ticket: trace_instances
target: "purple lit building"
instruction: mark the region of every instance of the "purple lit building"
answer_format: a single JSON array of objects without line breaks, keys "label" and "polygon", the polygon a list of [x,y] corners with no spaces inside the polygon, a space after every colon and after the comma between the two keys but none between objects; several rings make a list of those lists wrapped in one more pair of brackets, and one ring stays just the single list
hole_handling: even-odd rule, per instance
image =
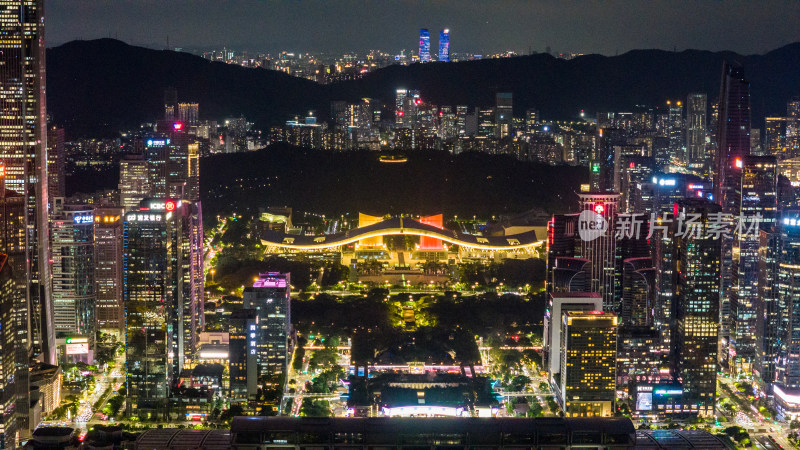
[{"label": "purple lit building", "polygon": [[255,341],[258,365],[258,373],[260,381],[277,374],[286,372],[291,349],[290,290],[290,273],[270,272],[259,274],[252,287],[245,288],[243,296],[244,308],[255,310],[257,317],[257,330],[249,335],[251,342]]}]

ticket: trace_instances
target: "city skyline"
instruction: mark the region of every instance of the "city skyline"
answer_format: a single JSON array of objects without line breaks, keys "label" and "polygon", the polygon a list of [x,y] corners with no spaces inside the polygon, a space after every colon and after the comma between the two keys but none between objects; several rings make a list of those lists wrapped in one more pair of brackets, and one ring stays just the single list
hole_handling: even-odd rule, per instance
[{"label": "city skyline", "polygon": [[[553,51],[517,59],[512,51],[484,55],[461,53],[468,45],[515,45],[555,26],[579,42],[590,32],[596,47],[666,42],[678,34],[696,46],[741,46],[750,26],[793,17],[776,4],[646,3],[420,2],[230,2],[110,3],[76,0],[72,11],[127,35],[164,36],[164,52],[102,38],[45,51],[45,0],[0,0],[0,331],[0,448],[171,448],[193,439],[198,449],[337,443],[360,448],[432,448],[436,446],[673,448],[679,440],[694,448],[795,448],[800,439],[800,42],[763,56],[701,51],[641,51],[614,58]],[[248,44],[290,42],[316,46],[365,39],[375,46],[410,40],[411,51],[338,56],[249,54],[224,47],[224,40],[250,30]],[[180,41],[198,42],[195,27],[218,49],[188,55]],[[786,34],[781,22],[750,44],[754,48]],[[53,2],[57,31],[67,9]],[[453,66],[434,62],[481,60]]]},{"label": "city skyline", "polygon": [[95,0],[67,2],[47,2],[48,46],[56,46],[72,40],[114,37],[133,44],[159,48],[182,48],[211,49],[223,46],[257,52],[289,51],[338,53],[376,49],[396,52],[417,49],[419,28],[435,30],[450,28],[453,41],[451,52],[489,53],[510,50],[520,53],[552,51],[613,55],[639,49],[734,51],[743,54],[762,53],[800,40],[800,36],[793,24],[800,22],[800,6],[796,3],[730,3],[706,1],[695,3],[613,1],[587,4],[575,1],[554,3],[513,1],[490,2],[468,1],[416,2],[288,2],[240,0],[226,3],[177,1],[164,3],[142,2],[103,2]]}]

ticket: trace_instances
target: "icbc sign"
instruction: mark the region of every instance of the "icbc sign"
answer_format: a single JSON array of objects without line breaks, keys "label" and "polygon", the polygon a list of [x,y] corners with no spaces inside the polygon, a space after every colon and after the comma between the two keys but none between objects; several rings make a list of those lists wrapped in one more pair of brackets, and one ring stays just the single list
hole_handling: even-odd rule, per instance
[{"label": "icbc sign", "polygon": [[171,200],[169,200],[165,202],[165,210],[168,211],[174,211],[176,207],[176,205],[175,201]]}]

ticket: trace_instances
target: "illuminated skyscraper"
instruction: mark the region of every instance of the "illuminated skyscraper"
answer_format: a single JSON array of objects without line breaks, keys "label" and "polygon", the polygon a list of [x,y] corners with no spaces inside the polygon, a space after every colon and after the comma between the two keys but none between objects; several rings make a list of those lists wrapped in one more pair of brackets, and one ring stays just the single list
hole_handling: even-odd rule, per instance
[{"label": "illuminated skyscraper", "polygon": [[787,102],[787,117],[789,120],[786,129],[786,144],[790,153],[795,157],[800,155],[800,97],[796,97]]},{"label": "illuminated skyscraper", "polygon": [[686,138],[686,153],[685,162],[689,164],[702,166],[705,160],[707,109],[707,95],[703,93],[694,93],[689,95],[687,99]]},{"label": "illuminated skyscraper", "polygon": [[699,215],[696,221],[699,225],[695,232],[681,236],[676,232],[671,233],[674,241],[673,272],[676,281],[673,304],[674,312],[673,319],[678,324],[673,329],[673,376],[683,380],[685,404],[692,405],[691,410],[703,416],[713,416],[715,407],[718,364],[717,358],[718,344],[720,293],[720,240],[709,234],[709,225],[721,211],[720,206],[703,199],[685,199],[676,205],[678,215],[671,225],[677,230],[680,218],[685,222],[690,215]]},{"label": "illuminated skyscraper", "polygon": [[450,62],[449,51],[449,29],[443,29],[439,35],[439,46],[438,61],[443,62]]},{"label": "illuminated skyscraper", "polygon": [[405,100],[408,95],[408,89],[397,89],[395,99],[395,126],[400,127],[403,125],[404,107]]},{"label": "illuminated skyscraper", "polygon": [[669,151],[672,162],[684,162],[684,147],[685,143],[684,132],[683,105],[681,101],[675,102],[668,102],[668,113],[667,132],[669,140]]},{"label": "illuminated skyscraper", "polygon": [[496,139],[510,138],[512,132],[513,112],[513,97],[512,93],[506,92],[499,92],[496,94],[495,117],[495,123],[496,129],[494,135]]},{"label": "illuminated skyscraper", "polygon": [[50,127],[47,131],[48,170],[48,179],[49,198],[51,202],[54,197],[66,197],[65,184],[65,160],[64,137],[64,128]]},{"label": "illuminated skyscraper", "polygon": [[179,121],[187,126],[196,125],[198,121],[199,113],[199,103],[178,103],[178,115],[177,119]]},{"label": "illuminated skyscraper", "polygon": [[544,337],[543,354],[544,368],[548,373],[549,379],[552,383],[556,383],[556,376],[560,372],[562,341],[562,324],[563,314],[568,311],[596,311],[602,309],[602,300],[598,293],[588,292],[563,292],[551,294],[545,311],[544,322]]},{"label": "illuminated skyscraper", "polygon": [[765,147],[764,151],[766,155],[774,156],[780,160],[798,156],[792,152],[790,147],[787,142],[787,131],[790,127],[791,119],[786,117],[765,117],[765,134],[764,138]]},{"label": "illuminated skyscraper", "polygon": [[[763,315],[757,315],[757,307],[760,299],[759,282],[759,250],[761,242],[760,229],[770,230],[776,223],[778,205],[777,200],[777,163],[773,156],[745,156],[743,160],[738,186],[741,191],[735,196],[740,199],[740,218],[745,220],[740,232],[734,234],[730,304],[731,309],[730,366],[732,372],[749,373],[757,351],[756,342],[757,321],[764,320]],[[756,225],[752,224],[757,215],[761,217]],[[753,225],[753,229],[748,231],[748,225]]]},{"label": "illuminated skyscraper", "polygon": [[119,185],[120,197],[120,204],[126,211],[138,210],[139,203],[145,198],[150,196],[150,180],[148,172],[148,164],[142,155],[126,155],[120,161],[120,181]]},{"label": "illuminated skyscraper", "polygon": [[608,417],[613,415],[616,396],[617,316],[613,312],[591,311],[566,311],[562,317],[560,364],[560,373],[556,383],[556,396],[566,417]]},{"label": "illuminated skyscraper", "polygon": [[[126,341],[127,405],[130,414],[141,417],[159,417],[166,412],[167,397],[171,383],[183,368],[196,349],[197,331],[202,328],[202,287],[197,286],[198,258],[195,253],[201,248],[196,244],[203,235],[197,225],[199,210],[192,202],[158,199],[143,200],[140,210],[126,213],[123,228],[123,298],[126,314]],[[200,236],[194,236],[199,230]]]},{"label": "illuminated skyscraper", "polygon": [[777,367],[777,379],[784,385],[784,390],[791,390],[794,395],[800,394],[800,214],[796,211],[784,213],[780,226],[782,245],[778,268],[778,294],[781,308],[788,313],[786,318],[782,321],[786,327],[784,336],[783,349]]},{"label": "illuminated skyscraper", "polygon": [[291,334],[290,305],[290,273],[265,273],[260,275],[252,287],[245,288],[243,296],[244,309],[255,309],[258,319],[256,338],[259,374],[259,381],[263,382],[272,376],[286,373],[291,352],[290,339]]},{"label": "illuminated skyscraper", "polygon": [[738,181],[737,165],[741,163],[743,157],[750,154],[750,98],[749,83],[744,77],[743,68],[725,62],[723,65],[718,118],[716,168],[714,180],[716,201],[723,206],[723,211],[738,214],[736,194]]},{"label": "illuminated skyscraper", "polygon": [[[32,342],[42,353],[44,362],[55,364],[56,357],[50,286],[48,215],[47,205],[48,191],[46,132],[44,15],[42,0],[1,0],[0,5],[0,112],[0,157],[5,167],[5,187],[23,195],[25,199],[25,230],[27,230],[26,265],[24,272],[17,275],[26,279],[26,298],[31,311]],[[20,429],[28,429],[27,417],[21,418]]]},{"label": "illuminated skyscraper", "polygon": [[430,45],[430,35],[428,29],[422,28],[420,29],[419,46],[419,58],[420,62],[424,63],[431,62]]},{"label": "illuminated skyscraper", "polygon": [[778,366],[783,345],[786,340],[786,329],[787,311],[780,293],[779,277],[781,256],[781,244],[780,225],[776,225],[764,230],[760,230],[758,295],[756,307],[756,351],[753,368],[753,375],[768,385],[777,381]]},{"label": "illuminated skyscraper", "polygon": [[230,371],[230,380],[231,402],[246,406],[257,397],[258,381],[257,347],[258,339],[258,317],[254,309],[243,309],[232,312],[230,319],[230,339],[229,343]]},{"label": "illuminated skyscraper", "polygon": [[[617,311],[619,306],[615,297],[616,273],[616,248],[615,227],[617,219],[617,209],[619,194],[579,194],[582,213],[578,220],[578,233],[580,237],[580,257],[591,261],[591,291],[600,293],[603,299],[603,310],[608,311]],[[597,237],[590,236],[597,232]]]},{"label": "illuminated skyscraper", "polygon": [[28,422],[29,398],[29,350],[30,346],[26,300],[15,279],[7,255],[0,253],[0,421],[0,448],[14,448],[18,440],[18,436],[28,434],[24,428]]},{"label": "illuminated skyscraper", "polygon": [[95,258],[96,308],[97,328],[105,332],[115,334],[122,340],[122,333],[124,329],[124,310],[122,302],[122,226],[124,210],[120,207],[106,206],[100,206],[95,209],[94,237],[95,241]]},{"label": "illuminated skyscraper", "polygon": [[[90,350],[93,346],[95,333],[95,307],[94,252],[94,224],[93,207],[86,205],[66,205],[63,198],[54,198],[51,226],[53,253],[53,286],[54,322],[58,340],[78,335],[89,338]],[[59,360],[66,361],[64,354],[59,356]]]}]

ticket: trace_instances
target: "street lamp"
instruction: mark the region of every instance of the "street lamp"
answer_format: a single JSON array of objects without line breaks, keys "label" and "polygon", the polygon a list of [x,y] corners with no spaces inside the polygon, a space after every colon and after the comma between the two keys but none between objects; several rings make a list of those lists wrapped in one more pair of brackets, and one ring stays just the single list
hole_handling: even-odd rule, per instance
[{"label": "street lamp", "polygon": [[209,272],[210,272],[211,276],[212,280],[211,278],[212,283],[214,283],[214,277],[216,270],[212,268]]}]

